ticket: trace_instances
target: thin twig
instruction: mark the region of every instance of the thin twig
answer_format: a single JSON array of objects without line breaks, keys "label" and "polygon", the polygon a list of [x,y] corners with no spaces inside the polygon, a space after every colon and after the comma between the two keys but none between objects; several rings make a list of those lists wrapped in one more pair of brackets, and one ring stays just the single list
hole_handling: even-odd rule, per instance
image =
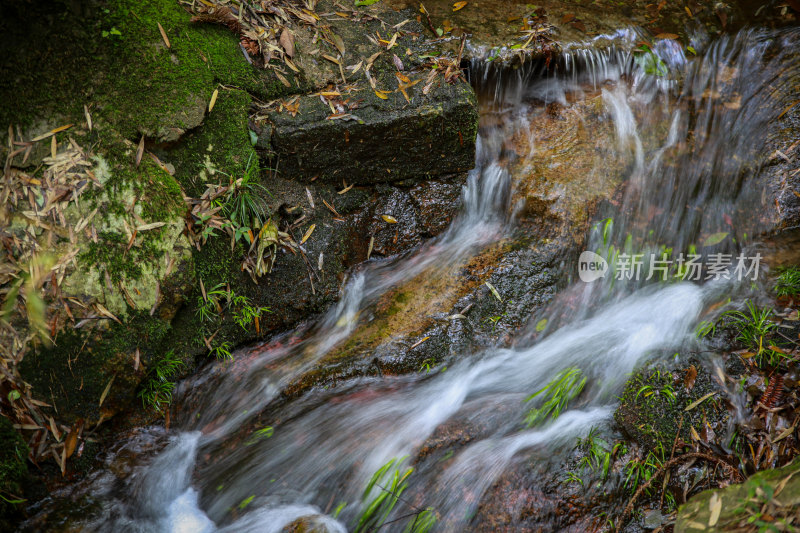
[{"label": "thin twig", "polygon": [[427,9],[425,8],[423,4],[420,4],[422,8],[423,13],[425,14],[429,29],[433,32],[434,35],[438,38],[440,37],[433,24]]},{"label": "thin twig", "polygon": [[[423,512],[424,510],[405,500],[398,495],[399,496],[396,496],[398,500],[404,503],[410,507],[420,512]],[[386,492],[394,495],[394,492],[389,490],[377,483],[374,485],[380,488]]]}]

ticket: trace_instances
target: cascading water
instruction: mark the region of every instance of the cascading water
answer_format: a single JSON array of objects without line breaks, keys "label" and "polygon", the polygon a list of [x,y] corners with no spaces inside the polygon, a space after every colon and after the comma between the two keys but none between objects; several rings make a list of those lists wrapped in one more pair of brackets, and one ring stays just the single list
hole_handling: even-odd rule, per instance
[{"label": "cascading water", "polygon": [[[720,233],[726,224],[738,241],[727,248],[736,251],[763,227],[751,211],[761,197],[750,184],[759,170],[753,156],[762,152],[765,140],[759,133],[783,109],[800,70],[792,55],[800,42],[800,31],[773,33],[750,31],[715,42],[699,58],[687,60],[677,44],[662,40],[653,57],[644,60],[624,46],[636,40],[636,32],[621,32],[614,37],[622,46],[568,49],[553,65],[537,64],[510,71],[474,64],[472,74],[479,93],[486,96],[477,159],[464,193],[464,212],[447,232],[408,257],[369,264],[350,277],[339,304],[321,319],[301,342],[254,353],[239,353],[234,364],[216,363],[180,386],[178,415],[167,446],[121,484],[100,473],[83,490],[103,506],[98,515],[88,521],[87,529],[111,531],[278,531],[299,517],[311,517],[330,531],[346,531],[358,516],[361,491],[372,473],[393,457],[419,458],[404,500],[413,505],[436,509],[438,531],[461,531],[468,527],[485,493],[518,455],[523,452],[547,468],[558,469],[568,443],[609,418],[626,375],[648,356],[691,342],[693,328],[707,305],[735,289],[734,282],[692,283],[576,282],[564,292],[582,302],[567,309],[561,298],[550,307],[551,324],[543,337],[520,331],[512,347],[462,355],[443,372],[361,380],[329,390],[315,390],[284,405],[277,401],[283,388],[362,326],[362,312],[386,291],[421,273],[463,260],[511,231],[510,199],[515,180],[509,169],[524,167],[526,157],[507,149],[508,138],[536,130],[536,115],[552,103],[566,103],[591,92],[601,94],[604,116],[614,123],[614,135],[605,141],[626,168],[627,180],[621,200],[589,236],[588,248],[600,251],[687,249],[709,234]],[[577,403],[553,422],[523,430],[524,399],[570,365],[579,367],[590,381]],[[448,461],[426,461],[419,451],[440,428],[454,420],[482,425],[478,436],[461,444]],[[260,439],[255,431],[268,424],[275,427],[273,436]],[[386,530],[403,530],[405,521],[387,523]],[[342,501],[350,503],[336,519],[331,514]],[[158,429],[145,438],[165,440]],[[389,520],[409,512],[398,507]],[[119,448],[134,446],[139,436]]]}]

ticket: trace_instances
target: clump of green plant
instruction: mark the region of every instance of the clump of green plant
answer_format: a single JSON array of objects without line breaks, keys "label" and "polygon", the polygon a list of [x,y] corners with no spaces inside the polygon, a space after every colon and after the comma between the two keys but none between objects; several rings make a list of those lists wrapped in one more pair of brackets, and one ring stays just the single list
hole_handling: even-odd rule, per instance
[{"label": "clump of green plant", "polygon": [[800,267],[794,266],[781,269],[775,285],[775,292],[780,297],[800,295]]},{"label": "clump of green plant", "polygon": [[[647,482],[656,474],[666,461],[666,456],[663,444],[658,442],[654,450],[650,450],[643,459],[637,458],[628,462],[624,470],[625,478],[623,486],[630,494],[634,494],[640,485]],[[675,508],[675,502],[674,497],[668,490],[663,491],[665,504],[669,510]],[[650,486],[645,492],[647,495],[652,497],[657,487]]]},{"label": "clump of green plant", "polygon": [[265,198],[270,193],[259,181],[260,170],[251,155],[243,176],[237,179],[221,171],[219,173],[228,176],[230,180],[228,184],[208,184],[205,192],[198,199],[188,199],[194,224],[188,228],[189,237],[198,249],[210,238],[217,235],[217,230],[222,230],[231,237],[231,252],[236,250],[237,245],[242,245],[243,254],[242,267],[257,283],[257,278],[270,272],[275,261],[278,245],[286,246],[296,250],[297,245],[288,234],[280,232],[269,216],[270,210]]},{"label": "clump of green plant", "polygon": [[541,423],[549,417],[554,419],[558,417],[568,404],[572,400],[580,394],[584,388],[587,381],[586,377],[578,367],[568,367],[560,372],[543,388],[534,393],[525,400],[530,402],[540,395],[544,395],[545,401],[540,407],[529,410],[525,418],[526,425],[530,427]]},{"label": "clump of green plant", "polygon": [[220,283],[198,298],[197,316],[203,321],[214,321],[227,310],[231,310],[233,318],[239,326],[246,330],[250,325],[256,323],[264,313],[270,312],[269,307],[258,307],[253,305],[251,299],[245,296],[236,294],[227,283]]},{"label": "clump of green plant", "polygon": [[507,307],[508,304],[512,303],[512,300],[508,300],[506,306],[505,310],[500,315],[496,315],[485,318],[483,322],[490,322],[492,325],[492,334],[494,334],[497,326],[500,321],[508,316],[508,312]]},{"label": "clump of green plant", "polygon": [[250,446],[257,443],[262,440],[269,438],[274,434],[274,428],[271,426],[267,426],[260,429],[253,432],[253,433],[248,439],[245,443],[246,446]]},{"label": "clump of green plant", "polygon": [[697,338],[704,338],[708,336],[714,336],[716,330],[717,322],[710,320],[701,321],[696,328],[695,333]]},{"label": "clump of green plant", "polygon": [[615,443],[612,447],[606,440],[598,437],[598,428],[592,428],[586,437],[577,439],[577,447],[585,453],[579,463],[581,467],[601,474],[601,480],[605,481],[609,476],[612,459],[618,454],[624,455],[628,450],[622,442]]},{"label": "clump of green plant", "polygon": [[[400,466],[405,458],[393,458],[374,473],[368,483],[362,496],[364,509],[358,519],[355,533],[362,533],[379,530],[382,526],[401,519],[413,517],[405,528],[405,533],[428,533],[434,526],[437,519],[434,509],[430,507],[420,509],[401,499],[401,495],[408,487],[407,480],[414,470],[411,466],[401,472]],[[415,512],[388,522],[386,520],[399,501],[413,508]],[[373,489],[378,489],[377,493],[373,495]]]},{"label": "clump of green plant", "polygon": [[175,384],[172,380],[184,364],[175,354],[173,350],[170,350],[155,364],[151,372],[150,378],[146,380],[139,394],[145,408],[149,407],[154,409],[161,413],[165,407],[171,404],[173,391]]},{"label": "clump of green plant", "polygon": [[[261,307],[253,305],[252,300],[246,296],[238,295],[226,283],[220,283],[204,294],[198,297],[197,314],[201,321],[205,323],[214,321],[220,318],[225,312],[230,311],[234,322],[247,332],[251,326],[255,326],[256,332],[260,334],[260,318],[265,314],[272,311],[267,307]],[[230,343],[222,342],[210,350],[218,359],[232,359]]]},{"label": "clump of green plant", "polygon": [[[655,395],[668,399],[670,403],[674,403],[676,400],[676,396],[672,384],[666,381],[660,388],[656,388],[651,384],[645,384],[638,389],[634,401],[638,400],[638,399],[641,394],[645,398]],[[661,381],[661,374],[660,370],[655,370],[655,377],[657,381]],[[671,378],[671,374],[667,375]]]},{"label": "clump of green plant", "polygon": [[731,324],[738,332],[737,339],[754,352],[754,358],[759,367],[765,364],[774,365],[779,361],[783,354],[765,345],[768,336],[777,329],[777,324],[771,321],[772,309],[768,307],[760,308],[750,300],[746,305],[746,311],[727,311],[724,316],[732,318]]},{"label": "clump of green plant", "polygon": [[265,223],[269,216],[269,209],[264,196],[271,194],[264,185],[258,182],[260,169],[257,164],[253,165],[253,154],[251,153],[243,176],[232,182],[231,187],[225,198],[223,211],[227,217],[237,228],[247,226],[260,228]]},{"label": "clump of green plant", "polygon": [[219,344],[211,349],[209,355],[214,355],[216,359],[221,359],[234,360],[233,356],[231,352],[231,347],[230,342],[224,341]]}]

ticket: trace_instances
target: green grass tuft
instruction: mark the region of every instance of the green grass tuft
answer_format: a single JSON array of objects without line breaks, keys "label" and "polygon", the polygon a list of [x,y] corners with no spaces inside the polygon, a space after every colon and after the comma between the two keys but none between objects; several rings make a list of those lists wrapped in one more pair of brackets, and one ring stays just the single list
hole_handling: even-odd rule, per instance
[{"label": "green grass tuft", "polygon": [[548,417],[555,419],[567,407],[568,403],[580,394],[585,386],[587,379],[578,367],[568,367],[560,372],[544,387],[527,398],[526,403],[531,401],[543,393],[546,398],[541,407],[532,409],[526,414],[525,421],[528,427],[542,423]]},{"label": "green grass tuft", "polygon": [[775,285],[775,292],[779,297],[790,296],[796,296],[800,294],[800,267],[795,266],[791,266],[778,271],[780,272]]}]

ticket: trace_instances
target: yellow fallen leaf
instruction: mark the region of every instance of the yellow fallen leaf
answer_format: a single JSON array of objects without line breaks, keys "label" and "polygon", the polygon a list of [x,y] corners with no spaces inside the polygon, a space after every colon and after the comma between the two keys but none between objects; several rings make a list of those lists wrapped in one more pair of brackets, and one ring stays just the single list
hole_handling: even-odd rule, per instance
[{"label": "yellow fallen leaf", "polygon": [[142,157],[144,152],[145,144],[145,139],[144,135],[142,135],[138,144],[135,161],[135,166],[138,168],[141,162]]},{"label": "yellow fallen leaf", "polygon": [[490,290],[497,300],[501,302],[503,301],[501,296],[499,292],[491,283],[487,281],[485,284]]},{"label": "yellow fallen leaf", "polygon": [[300,242],[301,246],[303,244],[309,239],[315,228],[315,224],[312,224],[305,233],[302,238]]},{"label": "yellow fallen leaf", "polygon": [[84,106],[84,111],[87,122],[87,124],[89,131],[91,131],[93,127],[92,119],[87,106],[85,104]]},{"label": "yellow fallen leaf", "polygon": [[44,134],[38,136],[31,140],[31,142],[37,142],[72,127],[74,125],[72,124],[62,126],[58,127]]},{"label": "yellow fallen leaf", "polygon": [[409,348],[410,350],[415,348],[430,338],[429,336],[425,336]]},{"label": "yellow fallen leaf", "polygon": [[375,92],[376,96],[380,98],[380,99],[387,100],[388,98],[388,92],[386,91],[381,91],[376,89],[374,92]]},{"label": "yellow fallen leaf", "polygon": [[390,224],[394,224],[398,222],[397,221],[393,216],[389,215],[383,215],[381,216],[384,221]]},{"label": "yellow fallen leaf", "polygon": [[218,96],[218,89],[215,89],[210,100],[208,109],[210,113],[211,112],[214,106]]},{"label": "yellow fallen leaf", "polygon": [[164,222],[156,222],[152,223],[146,224],[136,227],[137,232],[138,231],[145,231],[158,228],[166,225],[166,223]]},{"label": "yellow fallen leaf", "polygon": [[110,391],[110,389],[116,376],[114,374],[110,380],[104,390],[100,398],[99,402],[99,406],[103,406],[102,405]]},{"label": "yellow fallen leaf", "polygon": [[165,31],[160,23],[157,23],[157,25],[165,44],[167,48],[171,48],[170,42],[167,36]]},{"label": "yellow fallen leaf", "polygon": [[[298,67],[287,57],[284,58],[284,63],[291,68],[294,72],[299,73],[300,71]],[[338,64],[338,61],[334,60],[334,62]],[[326,57],[327,60],[329,56],[324,56],[322,57]]]},{"label": "yellow fallen leaf", "polygon": [[274,72],[276,76],[283,85],[287,87],[291,87],[290,83],[286,78],[276,71],[272,71]]},{"label": "yellow fallen leaf", "polygon": [[460,1],[453,4],[453,12],[458,11],[464,8],[468,3],[467,1]]},{"label": "yellow fallen leaf", "polygon": [[101,304],[99,303],[95,303],[95,306],[100,313],[101,314],[113,320],[119,324],[121,325],[122,324],[120,320]]},{"label": "yellow fallen leaf", "polygon": [[712,392],[705,395],[697,400],[686,407],[684,411],[689,411],[693,409],[699,405],[704,401],[714,395],[718,393]]}]

